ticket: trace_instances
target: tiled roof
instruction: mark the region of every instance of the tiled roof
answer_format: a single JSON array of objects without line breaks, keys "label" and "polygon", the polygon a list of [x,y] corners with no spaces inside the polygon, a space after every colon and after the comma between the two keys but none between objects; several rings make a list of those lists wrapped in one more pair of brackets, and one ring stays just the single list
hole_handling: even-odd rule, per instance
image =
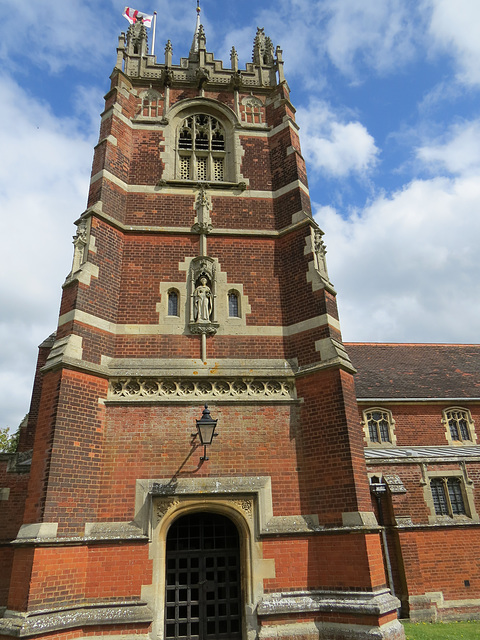
[{"label": "tiled roof", "polygon": [[416,398],[420,399],[437,398],[480,398],[480,345],[403,344],[363,343],[346,343],[345,347],[357,372],[355,379],[357,398],[394,399]]}]

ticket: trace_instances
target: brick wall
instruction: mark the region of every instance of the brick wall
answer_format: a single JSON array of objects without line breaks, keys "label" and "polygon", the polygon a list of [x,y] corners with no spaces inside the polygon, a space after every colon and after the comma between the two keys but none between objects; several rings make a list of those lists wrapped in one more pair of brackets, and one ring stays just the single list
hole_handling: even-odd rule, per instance
[{"label": "brick wall", "polygon": [[60,372],[50,372],[45,375],[34,452],[25,517],[25,522],[59,522],[59,532],[68,531],[72,533],[82,531],[85,521],[95,521],[99,474],[102,457],[102,407],[98,400],[106,395],[106,381],[73,371],[64,370]]},{"label": "brick wall", "polygon": [[378,535],[337,534],[317,536],[305,538],[296,537],[286,540],[275,539],[263,541],[264,558],[275,558],[276,573],[275,578],[265,580],[265,590],[274,592],[281,591],[296,591],[322,589],[368,590],[385,586],[385,577],[381,550]]},{"label": "brick wall", "polygon": [[302,458],[300,480],[303,513],[318,513],[322,523],[341,524],[341,516],[342,512],[371,511],[371,505],[361,436],[358,429],[356,401],[353,391],[353,380],[351,374],[334,369],[329,369],[299,378],[297,382],[298,397],[303,398],[300,414]]},{"label": "brick wall", "polygon": [[10,609],[20,611],[28,610],[32,611],[45,609],[52,606],[122,600],[140,600],[141,585],[152,583],[152,564],[148,557],[148,545],[135,543],[120,546],[107,544],[97,545],[40,547],[36,549],[25,548],[16,550],[14,565],[12,587],[8,604]]}]

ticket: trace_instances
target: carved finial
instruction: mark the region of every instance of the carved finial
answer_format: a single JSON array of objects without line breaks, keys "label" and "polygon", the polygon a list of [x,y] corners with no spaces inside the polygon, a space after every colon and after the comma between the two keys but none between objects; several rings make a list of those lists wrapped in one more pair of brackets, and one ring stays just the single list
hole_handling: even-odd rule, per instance
[{"label": "carved finial", "polygon": [[253,55],[252,58],[254,64],[262,66],[271,66],[274,60],[273,56],[274,50],[272,42],[270,38],[265,36],[264,28],[257,28],[257,32],[254,41]]},{"label": "carved finial", "polygon": [[173,51],[171,42],[172,41],[168,40],[165,47],[165,65],[166,67],[170,67],[172,63],[172,51]]},{"label": "carved finial", "polygon": [[265,40],[265,44],[264,63],[270,65],[272,65],[274,60],[274,48],[273,43],[270,37],[267,36]]},{"label": "carved finial", "polygon": [[205,48],[206,44],[206,37],[204,27],[202,24],[199,26],[198,35],[198,48],[200,49]]},{"label": "carved finial", "polygon": [[119,37],[118,41],[117,54],[117,59],[116,68],[121,69],[122,69],[123,63],[124,54],[126,46],[126,35],[123,31]]},{"label": "carved finial", "polygon": [[142,16],[138,16],[135,22],[130,25],[127,32],[127,50],[128,54],[146,55],[148,53],[147,32]]},{"label": "carved finial", "polygon": [[199,0],[197,0],[196,14],[196,26],[190,51],[190,54],[198,53],[199,47],[199,36],[201,24],[200,23],[200,16],[201,10],[199,4]]},{"label": "carved finial", "polygon": [[279,84],[285,83],[285,78],[283,66],[284,62],[283,61],[283,54],[282,50],[278,44],[275,51],[276,57],[278,76],[278,80]]},{"label": "carved finial", "polygon": [[230,54],[231,66],[232,70],[237,71],[238,71],[238,55],[236,50],[234,46],[233,45]]}]

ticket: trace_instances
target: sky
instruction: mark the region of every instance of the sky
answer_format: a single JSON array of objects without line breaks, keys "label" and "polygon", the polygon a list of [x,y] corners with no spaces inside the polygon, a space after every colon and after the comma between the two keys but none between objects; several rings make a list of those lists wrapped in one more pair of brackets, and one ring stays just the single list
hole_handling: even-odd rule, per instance
[{"label": "sky", "polygon": [[[337,291],[343,335],[345,341],[475,343],[480,339],[480,63],[480,3],[476,0],[274,0],[201,0],[202,18],[207,38],[207,49],[229,66],[231,46],[236,47],[242,69],[250,59],[257,25],[283,49],[286,76],[297,113],[315,218],[324,232],[330,278]],[[93,151],[120,33],[129,27],[122,15],[126,0],[15,0],[14,4],[1,0],[2,25],[0,41],[0,217],[0,427],[16,428],[28,409],[38,346],[56,327],[62,286],[72,262],[74,223],[85,209]],[[196,21],[196,0],[132,0],[134,10],[159,13],[155,51],[161,62],[166,40],[171,39],[175,63],[188,54]]]}]

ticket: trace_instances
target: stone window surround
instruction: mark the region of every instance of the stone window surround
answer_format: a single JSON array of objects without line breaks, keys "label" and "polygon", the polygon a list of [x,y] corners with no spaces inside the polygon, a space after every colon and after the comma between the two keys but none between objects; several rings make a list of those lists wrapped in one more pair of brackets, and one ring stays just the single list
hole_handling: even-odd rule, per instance
[{"label": "stone window surround", "polygon": [[[395,432],[395,425],[396,423],[393,417],[392,411],[383,407],[375,406],[373,407],[369,407],[363,410],[362,415],[362,420],[361,422],[364,434],[364,440],[367,446],[371,448],[382,448],[395,447],[397,440]],[[387,418],[389,425],[389,432],[390,442],[372,442],[370,438],[369,426],[368,425],[367,414],[375,411],[387,414]]]},{"label": "stone window surround", "polygon": [[[218,260],[214,259],[214,263],[216,267],[216,319],[229,333],[235,334],[235,327],[246,327],[246,316],[252,311],[248,300],[248,296],[244,293],[243,285],[239,283],[228,283],[227,278],[227,273],[222,270]],[[160,295],[161,299],[156,306],[160,324],[176,324],[183,330],[190,320],[189,316],[188,282],[160,282]],[[168,292],[175,289],[178,293],[178,316],[168,316],[168,293]],[[229,316],[228,297],[228,292],[235,292],[238,297],[239,316],[235,317]],[[184,262],[179,264],[179,270],[189,272],[190,264],[194,257],[187,257]]]},{"label": "stone window surround", "polygon": [[[160,301],[156,305],[156,309],[160,317],[160,322],[163,324],[178,324],[182,326],[185,326],[187,296],[181,294],[185,287],[185,283],[175,282],[162,282],[160,285]],[[173,291],[177,293],[178,298],[177,301],[177,316],[168,315],[168,303],[169,293]]]},{"label": "stone window surround", "polygon": [[[465,468],[456,470],[442,470],[428,471],[425,466],[423,470],[423,483],[424,498],[430,513],[428,520],[430,524],[457,523],[468,521],[480,522],[480,520],[475,508],[474,493],[473,483],[468,476]],[[430,480],[435,478],[455,478],[460,480],[466,515],[436,515],[430,484]]]},{"label": "stone window surround", "polygon": [[[442,410],[442,422],[445,428],[445,435],[448,445],[457,447],[466,446],[471,446],[477,444],[477,436],[475,432],[475,424],[471,414],[470,410],[464,407],[456,406],[450,406]],[[466,413],[468,428],[471,438],[470,440],[455,440],[452,438],[447,415],[450,411],[461,411]]]},{"label": "stone window surround", "polygon": [[[225,148],[224,181],[236,183],[244,180],[240,170],[242,158],[244,153],[237,130],[241,125],[234,111],[227,106],[213,99],[201,97],[193,99],[186,99],[177,103],[169,110],[167,115],[168,123],[164,129],[165,139],[163,143],[165,151],[160,154],[164,164],[164,172],[162,178],[166,180],[173,180],[178,178],[180,171],[180,156],[178,146],[178,129],[186,118],[193,115],[202,114],[209,115],[217,119],[225,132]],[[196,180],[190,180],[186,183],[196,183]]]}]

